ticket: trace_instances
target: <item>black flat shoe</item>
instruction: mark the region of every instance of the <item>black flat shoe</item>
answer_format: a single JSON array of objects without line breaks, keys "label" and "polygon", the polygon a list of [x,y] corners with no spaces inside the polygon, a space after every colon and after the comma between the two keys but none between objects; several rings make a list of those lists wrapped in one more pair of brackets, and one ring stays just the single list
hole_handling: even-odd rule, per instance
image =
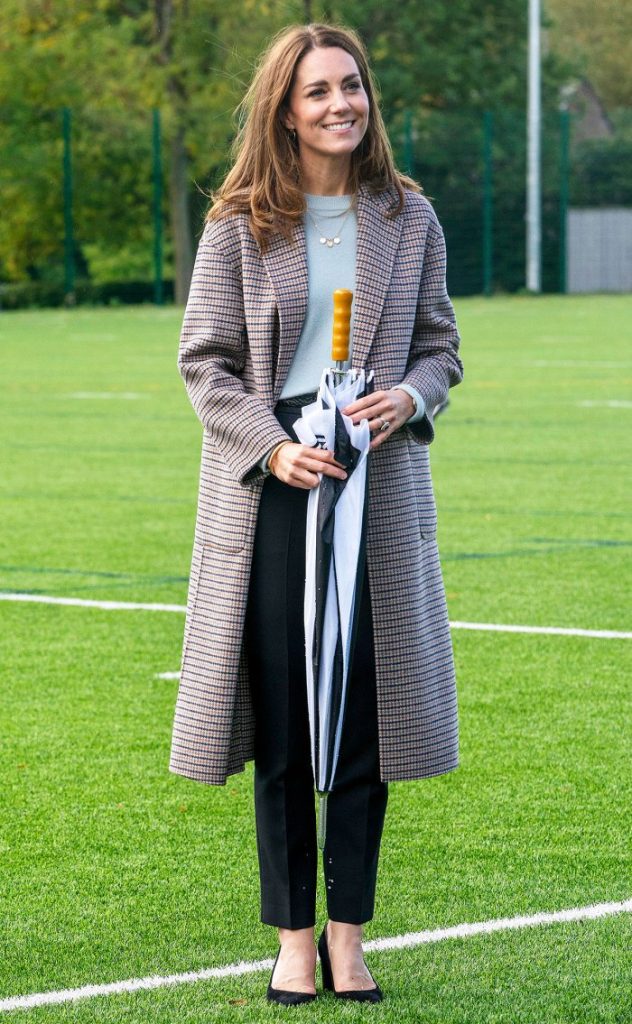
[{"label": "black flat shoe", "polygon": [[[374,989],[369,989],[338,991],[334,987],[332,970],[327,941],[326,924],[318,941],[318,951],[321,962],[323,988],[333,992],[337,998],[366,1002],[380,1002],[383,998],[382,992],[377,982]],[[371,980],[375,981],[370,971]]]},{"label": "black flat shoe", "polygon": [[267,1000],[275,1002],[284,1005],[296,1005],[313,1001],[317,998],[315,994],[297,991],[283,990],[273,988],[271,983],[281,950],[281,946],[279,948],[268,986],[266,996]]}]

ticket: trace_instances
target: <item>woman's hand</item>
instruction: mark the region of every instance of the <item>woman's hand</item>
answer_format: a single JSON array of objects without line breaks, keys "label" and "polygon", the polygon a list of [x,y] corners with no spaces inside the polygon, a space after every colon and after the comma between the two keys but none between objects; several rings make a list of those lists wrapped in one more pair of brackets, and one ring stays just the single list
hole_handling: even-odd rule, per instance
[{"label": "woman's hand", "polygon": [[[374,436],[370,444],[370,450],[375,449],[386,440],[414,414],[415,404],[411,396],[405,391],[394,388],[386,391],[375,391],[357,400],[341,410],[343,414],[351,417],[354,423],[358,423],[364,418],[368,418],[370,431]],[[390,425],[386,431],[380,429],[385,421]]]},{"label": "woman's hand", "polygon": [[290,441],[285,443],[274,453],[268,464],[270,470],[279,480],[292,486],[308,489],[316,488],[320,481],[319,473],[330,476],[346,479],[347,475],[340,463],[335,460],[333,451],[311,447]]}]

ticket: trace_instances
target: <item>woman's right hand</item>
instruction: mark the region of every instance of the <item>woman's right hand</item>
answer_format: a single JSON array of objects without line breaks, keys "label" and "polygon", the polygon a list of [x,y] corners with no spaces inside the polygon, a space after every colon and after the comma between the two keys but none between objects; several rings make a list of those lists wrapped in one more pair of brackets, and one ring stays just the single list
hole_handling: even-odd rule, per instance
[{"label": "woman's right hand", "polygon": [[308,489],[316,487],[320,483],[319,473],[345,480],[348,475],[335,459],[332,451],[326,449],[314,448],[296,442],[286,442],[273,455],[268,464],[270,470],[279,480],[292,486]]}]

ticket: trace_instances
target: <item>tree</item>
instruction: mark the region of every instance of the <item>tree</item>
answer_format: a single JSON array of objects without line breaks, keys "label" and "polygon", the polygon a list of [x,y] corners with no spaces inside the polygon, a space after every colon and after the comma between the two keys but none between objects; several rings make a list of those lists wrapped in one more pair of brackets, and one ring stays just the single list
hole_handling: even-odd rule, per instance
[{"label": "tree", "polygon": [[232,115],[265,32],[261,19],[267,17],[267,32],[281,26],[281,16],[272,19],[265,3],[247,0],[238,8],[227,8],[217,0],[153,0],[150,6],[140,0],[6,0],[0,54],[0,103],[4,116],[0,129],[0,141],[8,157],[0,174],[5,196],[11,196],[11,219],[0,226],[0,252],[5,276],[15,277],[47,275],[46,262],[57,263],[62,233],[60,110],[67,105],[74,113],[73,155],[77,169],[76,218],[79,227],[77,261],[87,263],[86,248],[122,244],[121,234],[135,234],[150,258],[151,220],[148,213],[151,197],[149,140],[151,108],[161,108],[167,155],[168,209],[173,249],[176,302],[186,300],[193,259],[191,198],[202,193],[191,180],[214,177],[225,161],[233,132]]},{"label": "tree", "polygon": [[[217,0],[4,0],[0,58],[0,144],[6,157],[0,168],[0,181],[10,214],[0,221],[0,274],[14,278],[58,275],[62,234],[60,109],[65,106],[73,108],[76,179],[77,262],[90,274],[121,271],[151,274],[151,209],[150,111],[157,106],[162,114],[168,185],[164,215],[169,219],[176,301],[183,302],[187,295],[196,235],[200,231],[206,191],[219,182],[226,168],[236,127],[233,114],[253,75],[256,59],[272,35],[286,24],[325,19],[354,27],[366,43],[380,86],[387,123],[397,144],[406,110],[420,123],[428,110],[475,111],[502,106],[524,109],[526,89],[526,0],[425,0],[403,0],[389,8],[380,0],[317,3],[313,0],[242,0],[233,6]],[[564,71],[553,52],[545,60],[545,101],[555,102]]]},{"label": "tree", "polygon": [[548,0],[547,8],[550,16],[549,36],[551,48],[562,57],[572,61],[578,71],[590,80],[607,109],[632,106],[632,0]]}]

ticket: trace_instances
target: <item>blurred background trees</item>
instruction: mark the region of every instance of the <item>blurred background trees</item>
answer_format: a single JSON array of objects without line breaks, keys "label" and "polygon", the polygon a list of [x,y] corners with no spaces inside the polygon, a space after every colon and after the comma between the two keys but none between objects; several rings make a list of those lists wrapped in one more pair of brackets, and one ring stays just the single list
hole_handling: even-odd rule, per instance
[{"label": "blurred background trees", "polygon": [[[400,167],[416,175],[432,196],[468,197],[463,184],[480,177],[480,128],[484,110],[496,111],[506,132],[512,123],[521,134],[526,92],[526,0],[425,0],[402,0],[394,6],[371,0],[319,4],[286,0],[144,0],[4,0],[0,56],[0,188],[3,210],[0,220],[0,280],[60,283],[63,278],[63,109],[72,110],[73,258],[78,278],[100,283],[151,280],[154,227],[152,208],[152,111],[160,110],[164,182],[161,214],[165,227],[165,276],[173,281],[176,301],[184,302],[209,189],[217,185],[228,167],[230,144],[236,129],[234,112],[251,78],[257,58],[273,34],[286,25],[324,19],[354,27],[366,43],[381,91],[383,110]],[[631,154],[632,33],[623,31],[631,0],[548,0],[545,9],[543,105],[555,115],[562,101],[582,117],[598,108],[598,129],[589,129],[584,191],[610,189],[599,182],[599,162],[609,160],[619,195],[630,198],[621,163]]]}]

